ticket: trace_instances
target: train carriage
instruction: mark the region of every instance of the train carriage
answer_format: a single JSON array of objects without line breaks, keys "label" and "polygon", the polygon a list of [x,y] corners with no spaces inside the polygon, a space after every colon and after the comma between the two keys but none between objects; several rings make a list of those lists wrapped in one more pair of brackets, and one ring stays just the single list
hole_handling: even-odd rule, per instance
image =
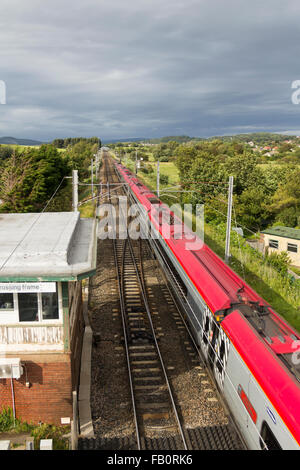
[{"label": "train carriage", "polygon": [[[249,449],[299,449],[300,443],[300,362],[297,355],[300,343],[300,336],[249,286],[205,244],[195,239],[195,249],[186,250],[186,243],[190,241],[187,230],[183,230],[182,221],[127,169],[123,165],[115,163],[115,167],[120,179],[126,184],[128,196],[140,207],[140,219],[144,234],[151,230],[149,241],[162,265],[169,280],[188,319],[196,341],[205,359],[215,378],[216,382]],[[182,238],[177,238],[178,231],[182,234]]]}]

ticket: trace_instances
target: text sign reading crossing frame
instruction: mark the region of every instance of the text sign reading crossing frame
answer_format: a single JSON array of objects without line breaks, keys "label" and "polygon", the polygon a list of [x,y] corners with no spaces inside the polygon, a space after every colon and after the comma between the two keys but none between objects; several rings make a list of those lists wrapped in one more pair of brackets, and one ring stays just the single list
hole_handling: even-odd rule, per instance
[{"label": "text sign reading crossing frame", "polygon": [[51,293],[56,292],[56,282],[48,282],[36,283],[0,283],[0,294],[3,293]]}]

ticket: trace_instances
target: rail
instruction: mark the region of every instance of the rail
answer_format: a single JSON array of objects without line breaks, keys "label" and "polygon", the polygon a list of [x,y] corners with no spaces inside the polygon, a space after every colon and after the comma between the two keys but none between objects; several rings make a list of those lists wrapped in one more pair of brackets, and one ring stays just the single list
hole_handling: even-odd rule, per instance
[{"label": "rail", "polygon": [[[125,297],[126,295],[124,287],[124,271],[126,248],[128,248],[131,260],[131,264],[135,272],[136,278],[140,291],[149,324],[152,337],[163,375],[168,392],[175,418],[184,449],[188,451],[188,447],[172,390],[168,377],[166,368],[159,346],[155,329],[153,325],[152,318],[146,291],[142,268],[139,270],[132,243],[127,232],[127,237],[123,242],[123,248],[122,252],[121,263],[119,261],[118,251],[116,237],[113,237],[114,257],[117,275],[118,285],[120,300],[121,313],[127,364],[132,402],[138,449],[141,449],[141,434],[136,403],[129,345],[130,340],[127,323],[127,313]],[[105,170],[107,182],[109,181],[108,169],[106,160],[105,165]],[[110,191],[110,186],[108,183],[108,198],[111,202]],[[140,263],[142,267],[142,253],[140,249]]]}]

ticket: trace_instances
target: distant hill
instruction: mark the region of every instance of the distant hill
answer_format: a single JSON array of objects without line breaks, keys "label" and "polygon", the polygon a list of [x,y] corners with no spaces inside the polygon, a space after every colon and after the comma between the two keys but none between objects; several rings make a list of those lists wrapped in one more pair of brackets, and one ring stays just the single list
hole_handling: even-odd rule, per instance
[{"label": "distant hill", "polygon": [[135,142],[156,143],[163,143],[171,141],[175,141],[179,143],[187,142],[194,139],[193,137],[185,136],[165,136],[167,137],[153,138],[133,138],[115,139],[107,140],[103,139],[102,142],[106,144],[112,143],[125,142],[123,143],[130,142]]},{"label": "distant hill", "polygon": [[277,133],[261,132],[254,132],[256,133],[238,134],[234,135],[216,136],[208,138],[207,140],[212,140],[217,139],[225,141],[233,141],[231,140],[242,142],[247,142],[252,141],[257,144],[276,143],[280,143],[290,139],[296,139],[296,136],[294,135],[289,136],[289,135]]},{"label": "distant hill", "polygon": [[138,142],[143,141],[143,142],[147,140],[148,139],[142,138],[126,138],[122,139],[123,138],[119,139],[101,139],[102,143],[105,144],[115,143],[122,142]]},{"label": "distant hill", "polygon": [[[274,142],[279,143],[287,139],[295,139],[297,136],[290,136],[282,134],[263,132],[259,132],[255,133],[218,136],[210,137],[190,137],[185,135],[175,136],[168,136],[157,138],[141,138],[107,139],[101,139],[103,144],[114,144],[120,142],[128,143],[129,142],[141,142],[157,144],[171,141],[175,141],[179,143],[183,143],[191,141],[195,141],[219,139],[225,141],[229,141],[233,140],[241,142],[245,142],[252,141],[256,143],[263,143]],[[4,137],[0,137],[0,144],[12,145],[35,146],[41,145],[47,142],[43,142],[31,139],[26,139],[6,136]]]},{"label": "distant hill", "polygon": [[284,141],[289,139],[293,140],[296,139],[296,136],[290,136],[285,134],[264,132],[256,132],[252,133],[243,134],[227,135],[223,135],[207,137],[192,137],[184,135],[176,136],[168,136],[157,138],[134,138],[103,140],[103,144],[114,144],[120,142],[120,143],[137,142],[135,143],[142,142],[156,144],[167,143],[165,142],[174,141],[180,143],[184,143],[192,141],[214,140],[216,139],[225,141],[237,141],[243,143],[247,142],[252,141],[257,144],[278,143],[284,142]]},{"label": "distant hill", "polygon": [[[170,141],[174,141],[178,143],[183,143],[188,142],[195,139],[196,138],[184,135],[179,135],[181,136],[167,136],[159,138],[156,138],[144,139],[145,142],[152,143],[165,143]],[[202,140],[202,138],[197,138],[197,140]]]},{"label": "distant hill", "polygon": [[0,144],[18,145],[31,146],[38,146],[42,144],[43,142],[38,141],[29,139],[16,138],[12,137],[0,137]]}]

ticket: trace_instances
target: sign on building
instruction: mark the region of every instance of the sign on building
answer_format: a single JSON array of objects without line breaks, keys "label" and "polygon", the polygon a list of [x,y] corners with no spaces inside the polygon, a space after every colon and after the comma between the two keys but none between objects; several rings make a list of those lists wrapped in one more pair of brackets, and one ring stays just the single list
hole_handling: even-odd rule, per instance
[{"label": "sign on building", "polygon": [[0,294],[3,293],[52,293],[56,292],[56,282],[29,283],[25,283],[19,282],[21,283],[0,283]]}]

